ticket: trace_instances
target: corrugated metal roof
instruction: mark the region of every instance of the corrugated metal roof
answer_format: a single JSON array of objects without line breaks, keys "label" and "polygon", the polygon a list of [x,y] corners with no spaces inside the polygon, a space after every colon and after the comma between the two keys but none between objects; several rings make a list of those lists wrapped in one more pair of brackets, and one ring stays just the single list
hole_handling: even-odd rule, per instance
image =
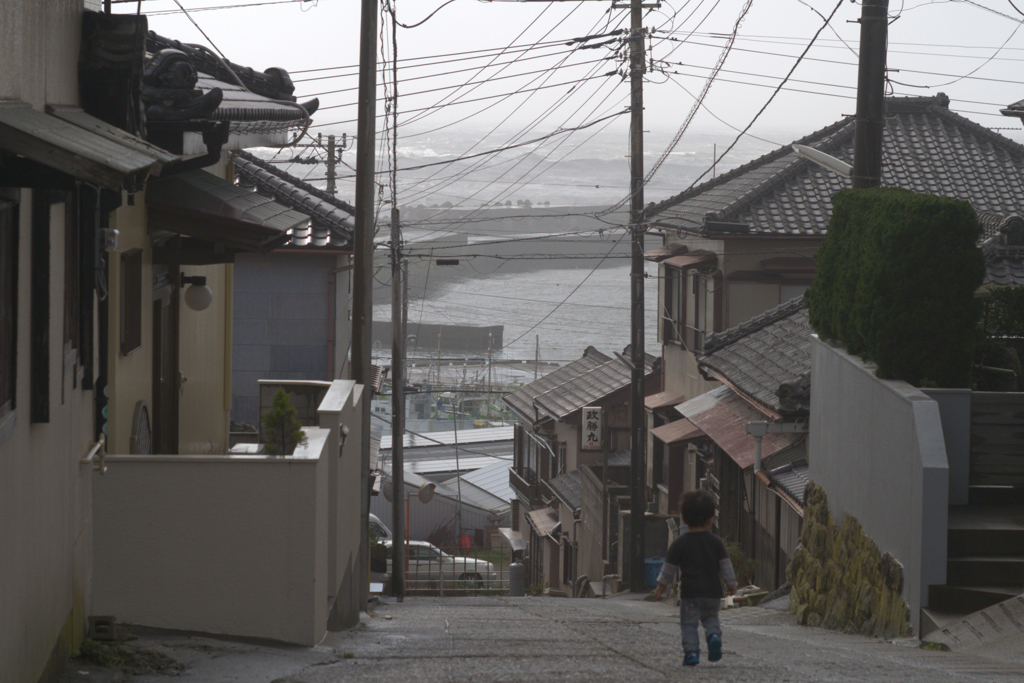
[{"label": "corrugated metal roof", "polygon": [[[1010,214],[1018,212],[1024,191],[1024,146],[948,110],[948,98],[941,94],[935,97],[887,98],[883,147],[883,185],[969,201],[976,210]],[[760,158],[658,204],[648,213],[658,225],[707,236],[718,235],[708,223],[728,221],[745,225],[748,235],[803,235],[824,236],[832,210],[831,197],[838,191],[851,186],[850,181],[797,155],[789,144]],[[854,119],[851,115],[798,141],[851,164],[853,155]]]},{"label": "corrugated metal roof", "polygon": [[[503,465],[507,468],[512,462],[512,455],[503,458],[482,456],[466,456],[458,458],[421,458],[405,462],[406,469],[426,476],[464,472],[469,472],[494,465]],[[390,453],[387,454],[390,460]]]},{"label": "corrugated metal roof", "polygon": [[784,404],[779,397],[779,389],[784,384],[792,385],[811,370],[810,348],[813,331],[810,325],[806,303],[802,295],[727,331],[709,336],[705,343],[705,354],[698,358],[698,364],[710,374],[725,381],[749,398],[774,413],[780,414],[794,410],[789,401]]},{"label": "corrugated metal roof", "polygon": [[591,347],[587,347],[582,357],[545,375],[502,397],[503,401],[514,411],[532,424],[539,421],[533,403],[536,397],[570,380],[580,376],[606,362],[612,359]]},{"label": "corrugated metal roof", "polygon": [[[691,421],[709,437],[743,469],[753,465],[755,457],[755,439],[744,431],[748,422],[766,420],[765,415],[756,409],[727,386],[722,386],[677,406],[676,410]],[[762,438],[762,459],[803,439],[805,435],[797,433],[770,433]]]},{"label": "corrugated metal roof", "polygon": [[685,396],[678,392],[672,391],[664,391],[645,397],[645,407],[652,410],[677,405],[685,401]]},{"label": "corrugated metal roof", "polygon": [[542,509],[531,511],[526,514],[527,520],[539,536],[551,536],[559,527],[559,521],[557,513],[552,508],[542,508]]},{"label": "corrugated metal roof", "polygon": [[[509,442],[509,453],[511,453],[511,444],[514,439],[514,426],[504,426],[486,428],[431,432],[422,435],[418,434],[406,433],[403,443],[405,449],[425,448],[446,445],[463,445],[505,442]],[[392,446],[392,434],[382,436],[381,450],[390,450]]]},{"label": "corrugated metal roof", "polygon": [[120,190],[124,179],[130,174],[142,172],[158,172],[167,159],[167,152],[155,152],[148,143],[122,132],[121,139],[112,139],[111,135],[101,133],[95,128],[109,128],[106,124],[83,113],[74,116],[73,121],[33,109],[30,104],[17,100],[0,100],[0,148],[78,178],[111,189]]},{"label": "corrugated metal roof", "polygon": [[649,250],[644,253],[645,260],[651,261],[659,263],[668,258],[684,254],[688,251],[688,247],[681,243],[671,243],[666,245]]},{"label": "corrugated metal roof", "polygon": [[677,443],[687,440],[705,436],[705,434],[688,419],[684,418],[650,430],[652,435],[667,445],[671,445]]},{"label": "corrugated metal roof", "polygon": [[306,227],[294,229],[291,234],[291,241],[283,247],[330,249],[351,251],[354,227],[351,219],[354,213],[354,207],[245,151],[241,151],[235,157],[236,178],[240,186],[253,187],[262,195],[271,197],[282,204],[308,215],[311,219]]},{"label": "corrugated metal roof", "polygon": [[[505,501],[510,501],[516,496],[509,483],[509,471],[510,463],[506,461],[501,461],[465,474],[461,477],[464,482],[468,482]],[[449,480],[445,485],[449,484],[454,480]]]},{"label": "corrugated metal roof", "polygon": [[510,501],[502,499],[466,481],[451,480],[445,483],[445,489],[452,492],[464,502],[489,511],[500,516],[512,508]]}]

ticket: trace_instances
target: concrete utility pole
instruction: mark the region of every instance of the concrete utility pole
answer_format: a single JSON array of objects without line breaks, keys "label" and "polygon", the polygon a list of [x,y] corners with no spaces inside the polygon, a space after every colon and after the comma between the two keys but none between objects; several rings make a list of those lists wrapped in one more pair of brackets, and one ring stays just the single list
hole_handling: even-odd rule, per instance
[{"label": "concrete utility pole", "polygon": [[327,186],[326,191],[331,194],[336,194],[336,184],[335,180],[336,176],[335,167],[335,135],[328,135],[327,160],[327,172],[326,176]]},{"label": "concrete utility pole", "polygon": [[631,281],[631,320],[632,364],[631,391],[630,540],[629,547],[630,591],[641,592],[645,589],[645,523],[646,497],[644,493],[646,466],[646,427],[644,397],[644,311],[644,262],[643,123],[644,31],[642,25],[642,0],[631,0],[630,68],[631,80],[631,140],[630,225],[632,234]]},{"label": "concrete utility pole", "polygon": [[[391,373],[392,397],[392,462],[391,473],[393,485],[392,520],[397,540],[405,537],[406,522],[403,508],[404,484],[405,374],[403,296],[403,281],[399,209],[393,205],[391,212],[392,270],[392,350]],[[393,558],[392,583],[392,594],[401,600],[405,593],[404,559],[400,560],[400,554],[395,551],[402,543],[392,543]]]},{"label": "concrete utility pole", "polygon": [[402,501],[406,494],[404,476],[405,389],[405,328],[402,250],[402,239],[397,192],[397,159],[398,137],[397,125],[398,107],[397,32],[397,18],[392,6],[392,100],[391,104],[392,130],[391,185],[392,191],[391,230],[392,278],[391,284],[392,304],[392,354],[391,369],[392,403],[392,483],[393,487],[392,520],[396,539],[406,539],[405,547],[400,541],[392,544],[393,561],[392,566],[392,593],[400,601],[404,600],[407,568],[408,532],[407,528],[408,502],[403,516]]},{"label": "concrete utility pole", "polygon": [[365,388],[362,395],[358,451],[360,461],[361,502],[360,513],[361,535],[358,576],[361,611],[365,610],[369,597],[369,464],[372,388],[372,292],[374,217],[374,191],[375,153],[377,0],[362,0],[361,11],[360,70],[358,90],[358,114],[355,205],[353,302],[351,377]]},{"label": "concrete utility pole", "polygon": [[884,98],[887,28],[887,14],[888,0],[863,0],[860,22],[860,49],[852,179],[853,188],[859,189],[879,186],[881,182],[885,103]]}]

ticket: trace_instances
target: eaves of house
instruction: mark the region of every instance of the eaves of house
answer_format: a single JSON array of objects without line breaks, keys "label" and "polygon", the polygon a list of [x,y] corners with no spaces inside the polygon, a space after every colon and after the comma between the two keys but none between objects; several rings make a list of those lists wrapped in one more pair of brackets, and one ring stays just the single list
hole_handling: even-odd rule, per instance
[{"label": "eaves of house", "polygon": [[[1024,146],[948,110],[949,99],[941,93],[934,97],[887,98],[883,150],[883,185],[969,201],[977,211],[1010,215],[1018,212],[1024,192]],[[646,214],[653,225],[697,236],[718,239],[755,236],[780,237],[824,237],[832,211],[831,196],[851,186],[850,181],[801,157],[788,145],[653,206]],[[849,116],[797,141],[851,164],[853,156],[854,119]]]},{"label": "eaves of house", "polygon": [[241,151],[235,156],[234,161],[237,182],[242,187],[254,189],[260,195],[271,197],[279,203],[310,216],[309,224],[303,228],[292,230],[290,240],[279,249],[286,250],[307,250],[343,252],[352,252],[354,225],[352,221],[355,209],[352,205],[284,171],[246,151]]}]

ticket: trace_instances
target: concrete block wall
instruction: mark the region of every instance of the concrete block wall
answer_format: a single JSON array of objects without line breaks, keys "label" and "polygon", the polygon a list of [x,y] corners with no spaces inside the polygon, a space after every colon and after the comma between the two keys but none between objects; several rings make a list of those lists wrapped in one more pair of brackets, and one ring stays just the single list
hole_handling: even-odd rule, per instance
[{"label": "concrete block wall", "polygon": [[[329,274],[336,266],[337,256],[332,254],[307,254],[276,253],[272,254],[242,254],[237,256],[234,271],[232,398],[231,419],[258,426],[259,412],[259,393],[257,383],[259,379],[301,380],[328,380],[329,352]],[[347,311],[347,304],[338,309]]]},{"label": "concrete block wall", "polygon": [[920,634],[920,609],[927,606],[928,585],[945,583],[949,485],[949,471],[939,405],[924,393],[904,382],[877,379],[873,367],[833,346],[812,338],[812,400],[809,443],[810,478],[824,488],[837,525],[850,513],[856,516],[866,533],[882,551],[890,553],[903,567],[905,580],[902,595],[910,607],[912,628]]},{"label": "concrete block wall", "polygon": [[108,475],[94,479],[94,561],[93,614],[111,615],[123,622],[155,627],[262,638],[308,646],[316,645],[326,633],[328,601],[328,430],[309,426],[307,444],[290,456],[108,456]]}]

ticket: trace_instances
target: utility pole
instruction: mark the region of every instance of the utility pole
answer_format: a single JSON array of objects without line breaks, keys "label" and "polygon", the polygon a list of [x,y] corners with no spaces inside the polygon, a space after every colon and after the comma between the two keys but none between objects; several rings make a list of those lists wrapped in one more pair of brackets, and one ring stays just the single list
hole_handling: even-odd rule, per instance
[{"label": "utility pole", "polygon": [[884,97],[887,32],[888,19],[887,14],[888,0],[863,0],[862,11],[860,19],[860,49],[852,179],[853,189],[876,187],[881,184],[885,102]]},{"label": "utility pole", "polygon": [[335,135],[328,135],[327,160],[327,176],[326,174],[327,186],[326,191],[330,194],[336,194],[335,173]]},{"label": "utility pole", "polygon": [[[392,6],[392,73],[393,83],[391,109],[392,126],[391,191],[392,315],[392,360],[391,364],[392,404],[392,476],[393,488],[392,517],[397,539],[407,538],[406,547],[398,552],[399,543],[393,543],[392,590],[398,601],[404,601],[406,574],[408,567],[408,539],[407,520],[402,514],[402,498],[405,493],[404,470],[405,400],[405,339],[403,297],[402,240],[397,192],[397,158],[398,136],[397,127],[398,105],[397,40],[397,18]],[[396,583],[395,577],[401,577]]]},{"label": "utility pole", "polygon": [[376,72],[377,0],[362,0],[360,36],[360,69],[358,89],[358,115],[355,206],[353,308],[351,371],[353,379],[364,387],[361,403],[358,455],[360,462],[360,509],[361,537],[358,567],[360,606],[366,607],[369,597],[369,461],[371,421],[372,377],[372,282],[373,266],[376,87]]},{"label": "utility pole", "polygon": [[629,546],[630,588],[631,592],[642,592],[645,587],[645,520],[646,498],[644,491],[646,467],[646,427],[644,397],[645,350],[644,345],[644,253],[643,132],[644,30],[642,26],[642,0],[631,0],[630,67],[631,109],[630,172],[630,227],[632,234],[631,279],[631,318],[632,366],[631,387],[630,542]]},{"label": "utility pole", "polygon": [[[391,210],[392,274],[392,349],[391,372],[392,396],[392,480],[393,484],[392,517],[398,539],[405,538],[405,520],[403,516],[404,472],[405,394],[403,301],[401,247],[401,233],[398,206],[393,206]],[[407,564],[396,552],[393,557],[392,592],[400,601],[405,595],[405,578],[403,570]],[[400,543],[392,543],[392,552],[396,550]]]}]

